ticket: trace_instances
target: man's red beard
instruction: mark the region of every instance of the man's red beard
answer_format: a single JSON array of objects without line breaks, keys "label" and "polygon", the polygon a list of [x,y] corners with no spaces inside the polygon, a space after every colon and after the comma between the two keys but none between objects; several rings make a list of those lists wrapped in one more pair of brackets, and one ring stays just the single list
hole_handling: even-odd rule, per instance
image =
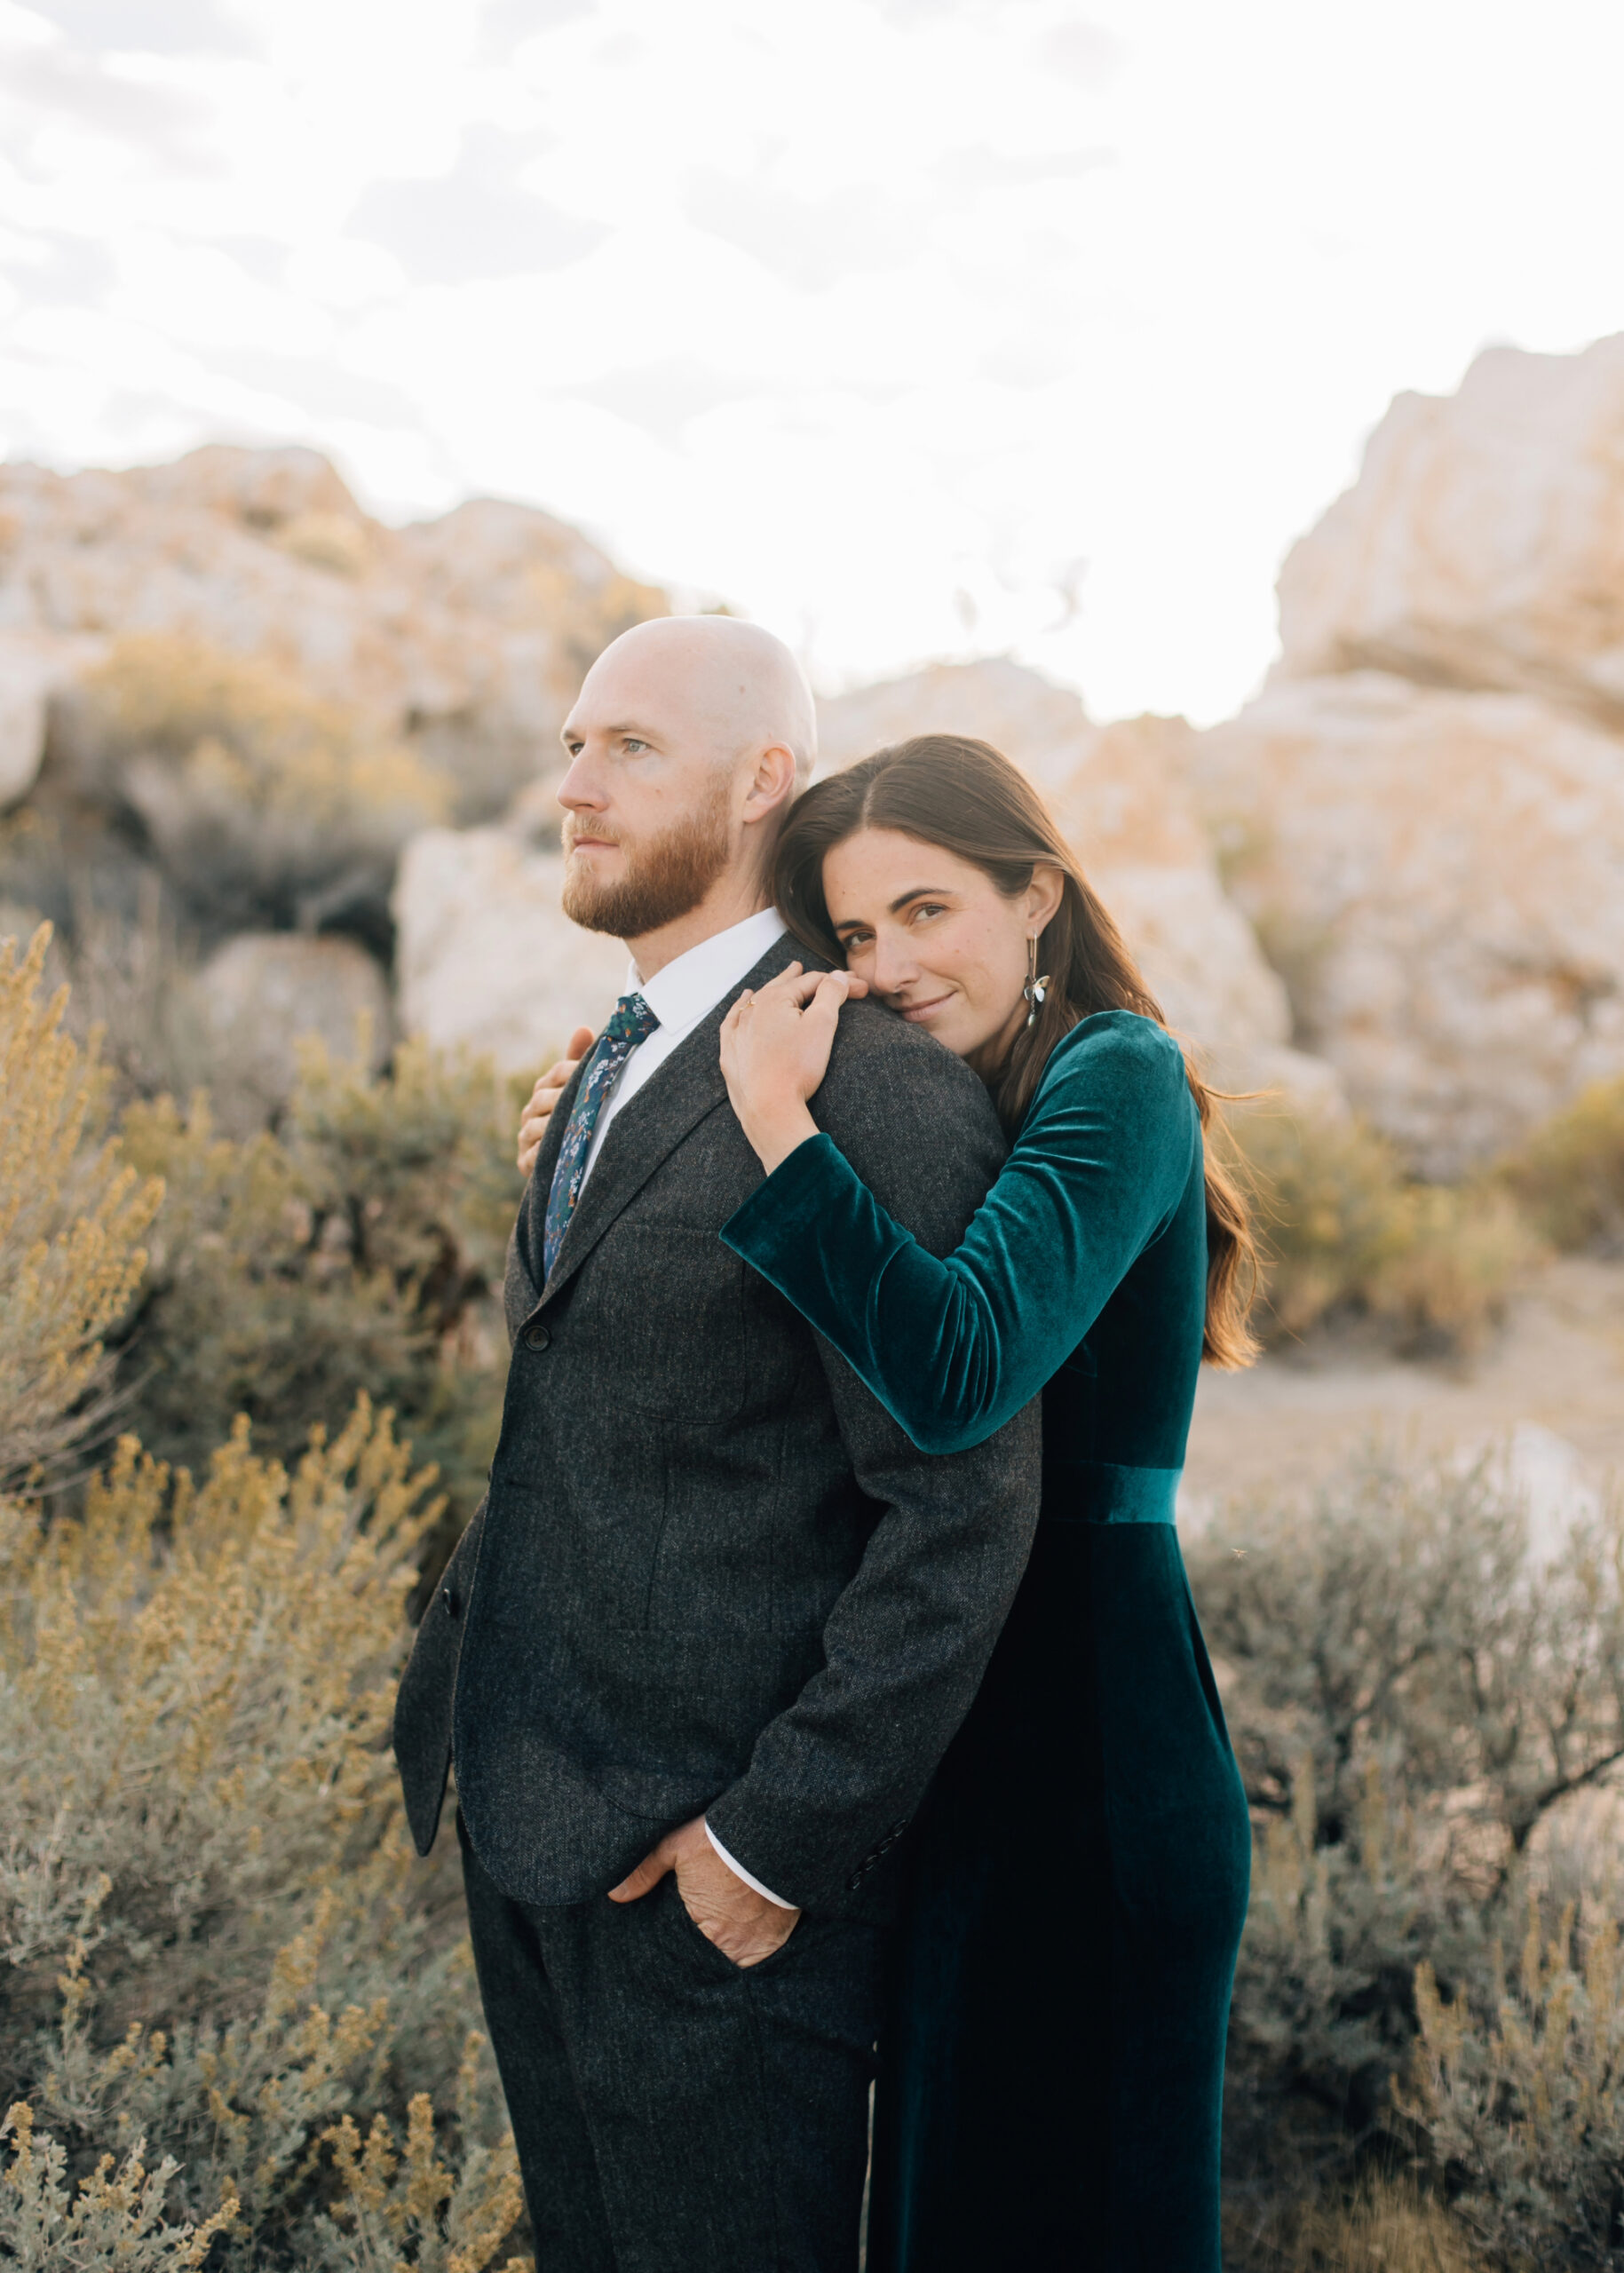
[{"label": "man's red beard", "polygon": [[618,835],[606,837],[622,850],[623,870],[615,879],[598,881],[585,859],[573,858],[574,841],[579,834],[599,835],[601,824],[566,815],[562,836],[567,862],[561,903],[565,915],[582,927],[624,939],[642,938],[693,912],[726,867],[730,857],[730,784],[725,775],[719,778],[714,796],[663,835],[634,852]]}]

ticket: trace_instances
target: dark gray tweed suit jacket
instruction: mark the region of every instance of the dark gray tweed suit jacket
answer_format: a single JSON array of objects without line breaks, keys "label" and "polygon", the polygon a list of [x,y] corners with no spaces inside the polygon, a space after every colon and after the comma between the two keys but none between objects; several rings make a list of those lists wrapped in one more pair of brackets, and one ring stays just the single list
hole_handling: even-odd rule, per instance
[{"label": "dark gray tweed suit jacket", "polygon": [[[479,1859],[503,1890],[533,1905],[575,1903],[608,1889],[670,1828],[704,1810],[727,1849],[761,1881],[802,1906],[842,1902],[907,1823],[974,1693],[1024,1568],[1038,1515],[1041,1448],[1035,1404],[982,1447],[950,1458],[923,1456],[797,1312],[720,1243],[718,1228],[760,1180],[760,1168],[727,1103],[717,1053],[725,1002],[678,1049],[613,1121],[550,1276],[541,1270],[542,1216],[574,1087],[555,1113],[510,1246],[505,1302],[513,1356],[489,1490],[422,1622],[397,1703],[394,1744],[419,1850],[433,1843],[452,1750],[463,1815]],[[1001,1164],[1003,1143],[983,1086],[949,1051],[881,1009],[849,1005],[813,1112],[885,1206],[936,1252],[950,1251]],[[783,939],[743,982],[761,986],[799,951]]]}]

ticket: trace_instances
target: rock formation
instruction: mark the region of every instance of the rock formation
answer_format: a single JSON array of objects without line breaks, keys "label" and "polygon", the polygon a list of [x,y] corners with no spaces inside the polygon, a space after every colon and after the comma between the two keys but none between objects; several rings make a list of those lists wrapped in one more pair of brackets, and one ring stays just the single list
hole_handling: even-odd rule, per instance
[{"label": "rock formation", "polygon": [[[311,450],[209,447],[166,466],[62,476],[25,463],[0,468],[0,894],[25,923],[49,915],[68,945],[88,919],[134,930],[139,909],[160,904],[177,935],[209,954],[238,934],[345,932],[386,963],[392,949],[388,902],[402,844],[427,826],[497,816],[556,755],[558,727],[589,661],[623,627],[666,609],[662,594],[630,581],[582,536],[543,512],[476,500],[434,521],[393,530],[364,515],[331,465]],[[230,947],[201,978],[199,1002],[220,1010],[219,1042],[265,1015],[266,1097],[284,1093],[288,1032],[300,1018],[321,1033],[360,999],[382,1000],[382,969],[294,946],[277,955],[257,935],[247,961]]]},{"label": "rock formation", "polygon": [[[329,462],[306,448],[248,450],[211,446],[166,466],[61,476],[27,463],[0,468],[0,634],[50,690],[70,681],[118,635],[170,634],[273,666],[309,693],[362,712],[382,737],[402,741],[446,777],[456,817],[474,820],[497,813],[555,743],[557,728],[587,662],[623,627],[667,608],[662,594],[629,580],[579,533],[538,511],[495,501],[471,501],[437,520],[394,530],[366,517]],[[0,755],[0,796],[28,788],[28,758]],[[27,713],[10,693],[21,663],[0,666],[0,721]],[[26,720],[7,736],[12,752],[28,747]]]},{"label": "rock formation", "polygon": [[1375,668],[1422,685],[1531,691],[1624,730],[1624,334],[1574,355],[1539,355],[1498,347],[1477,357],[1454,398],[1399,395],[1369,440],[1359,479],[1289,553],[1279,581],[1280,676],[1318,677]]},{"label": "rock formation", "polygon": [[1372,439],[1359,480],[1289,556],[1279,582],[1283,657],[1262,695],[1234,720],[1198,738],[1190,772],[1230,884],[1290,991],[1300,1038],[1335,1065],[1353,1101],[1430,1174],[1451,1175],[1512,1142],[1590,1081],[1624,1069],[1624,337],[1568,358],[1495,350],[1477,360],[1454,399],[1400,398]]}]

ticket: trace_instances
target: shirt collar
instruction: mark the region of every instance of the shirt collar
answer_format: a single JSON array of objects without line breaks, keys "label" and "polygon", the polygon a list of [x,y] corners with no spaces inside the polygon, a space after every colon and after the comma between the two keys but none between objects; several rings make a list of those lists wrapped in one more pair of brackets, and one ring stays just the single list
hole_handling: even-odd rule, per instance
[{"label": "shirt collar", "polygon": [[627,990],[640,994],[669,1036],[678,1034],[698,1024],[749,972],[784,933],[786,927],[776,908],[769,907],[707,939],[667,963],[646,985],[640,980],[634,963],[630,970]]}]

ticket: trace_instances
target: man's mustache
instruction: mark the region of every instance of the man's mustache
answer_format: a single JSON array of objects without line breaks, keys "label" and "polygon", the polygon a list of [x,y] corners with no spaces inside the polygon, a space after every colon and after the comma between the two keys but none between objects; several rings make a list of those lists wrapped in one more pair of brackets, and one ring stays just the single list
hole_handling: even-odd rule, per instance
[{"label": "man's mustache", "polygon": [[575,850],[577,838],[584,834],[592,840],[619,846],[624,842],[617,831],[604,824],[580,822],[574,814],[566,817],[561,832],[562,848],[566,857]]}]

